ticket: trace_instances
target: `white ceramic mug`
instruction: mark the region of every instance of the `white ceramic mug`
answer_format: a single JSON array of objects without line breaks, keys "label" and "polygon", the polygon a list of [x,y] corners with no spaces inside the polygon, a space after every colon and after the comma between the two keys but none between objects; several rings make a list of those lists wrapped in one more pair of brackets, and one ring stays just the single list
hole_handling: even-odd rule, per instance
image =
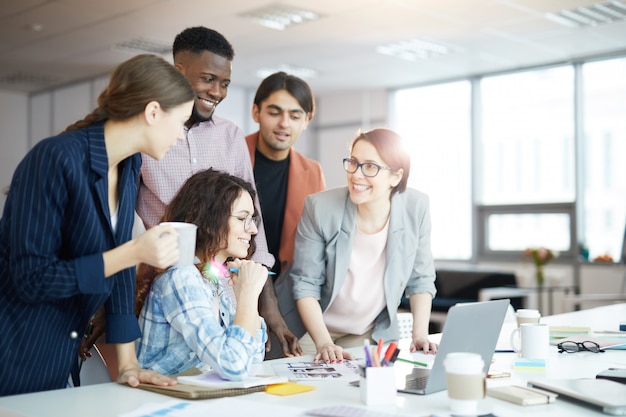
[{"label": "white ceramic mug", "polygon": [[[510,342],[512,347],[515,352],[520,353],[521,357],[529,359],[547,359],[549,354],[549,326],[544,323],[522,323],[519,328],[515,329],[512,333]],[[516,335],[519,331],[521,342],[519,347],[516,346]]]},{"label": "white ceramic mug", "polygon": [[485,397],[486,389],[485,375],[483,371],[484,363],[482,358],[479,354],[464,352],[454,352],[448,354],[444,361],[444,365],[446,373],[446,383],[450,407],[453,414],[463,415],[470,414],[476,414],[478,407],[478,402]]},{"label": "white ceramic mug", "polygon": [[197,226],[194,224],[182,222],[163,222],[159,225],[169,225],[175,228],[178,234],[178,246],[180,253],[179,261],[172,266],[185,266],[194,264],[196,244]]}]

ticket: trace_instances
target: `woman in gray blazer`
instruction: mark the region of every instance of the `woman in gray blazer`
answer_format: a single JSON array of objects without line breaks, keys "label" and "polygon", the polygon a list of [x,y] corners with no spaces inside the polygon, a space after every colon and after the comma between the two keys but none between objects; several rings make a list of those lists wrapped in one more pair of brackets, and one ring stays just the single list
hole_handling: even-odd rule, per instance
[{"label": "woman in gray blazer", "polygon": [[411,351],[437,352],[437,345],[428,341],[428,327],[434,290],[435,271],[430,246],[431,227],[427,195],[406,187],[410,168],[410,158],[398,134],[388,129],[379,128],[359,133],[350,146],[350,157],[343,160],[343,166],[347,174],[347,186],[318,193],[308,197],[297,230],[294,259],[288,273],[282,275],[277,283],[277,294],[289,328],[307,332],[300,340],[304,353],[329,362],[352,358],[343,348],[363,345],[364,340],[398,340],[397,309],[404,293],[409,297],[413,320]]}]

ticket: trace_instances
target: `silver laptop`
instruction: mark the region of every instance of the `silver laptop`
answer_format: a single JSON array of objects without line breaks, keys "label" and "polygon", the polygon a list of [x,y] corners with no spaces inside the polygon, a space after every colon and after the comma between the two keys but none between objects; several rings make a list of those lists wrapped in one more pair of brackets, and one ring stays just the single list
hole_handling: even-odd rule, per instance
[{"label": "silver laptop", "polygon": [[447,354],[451,352],[467,352],[480,354],[484,362],[484,372],[486,373],[490,365],[507,310],[510,303],[508,299],[459,304],[449,308],[442,332],[439,348],[431,369],[427,369],[400,362],[395,362],[394,366],[398,391],[415,394],[428,394],[441,391],[446,389],[445,372],[443,363]]},{"label": "silver laptop", "polygon": [[542,389],[559,394],[559,398],[564,398],[572,401],[612,415],[626,415],[626,384],[604,379],[584,378],[586,379],[554,379],[530,381],[526,385]]}]

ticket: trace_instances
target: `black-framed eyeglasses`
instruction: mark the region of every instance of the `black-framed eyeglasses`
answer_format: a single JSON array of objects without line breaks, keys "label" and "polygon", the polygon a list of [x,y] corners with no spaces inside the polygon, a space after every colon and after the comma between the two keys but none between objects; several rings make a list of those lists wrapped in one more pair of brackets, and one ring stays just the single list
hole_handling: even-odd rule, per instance
[{"label": "black-framed eyeglasses", "polygon": [[569,353],[575,353],[581,351],[588,351],[594,353],[601,353],[605,352],[596,342],[590,341],[577,342],[571,341],[564,341],[557,344],[557,348],[559,349],[559,354],[564,352]]},{"label": "black-framed eyeglasses", "polygon": [[362,174],[367,177],[374,177],[378,174],[381,169],[387,169],[385,170],[396,171],[392,168],[387,166],[382,166],[372,162],[368,162],[360,163],[354,159],[350,158],[343,158],[343,167],[345,171],[351,174],[355,173],[360,167]]},{"label": "black-framed eyeglasses", "polygon": [[258,217],[254,215],[250,214],[248,214],[248,215],[244,217],[240,215],[229,215],[232,217],[236,218],[241,221],[243,222],[244,228],[244,229],[247,233],[253,224],[258,228],[260,221]]}]

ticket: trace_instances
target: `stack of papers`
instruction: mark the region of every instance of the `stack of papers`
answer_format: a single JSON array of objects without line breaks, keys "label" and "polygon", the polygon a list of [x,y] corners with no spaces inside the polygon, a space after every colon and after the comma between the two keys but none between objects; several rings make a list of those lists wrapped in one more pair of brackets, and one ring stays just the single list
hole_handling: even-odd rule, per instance
[{"label": "stack of papers", "polygon": [[284,383],[288,382],[288,378],[284,376],[270,375],[261,375],[251,376],[241,381],[234,381],[222,379],[217,372],[211,371],[197,375],[179,376],[178,381],[182,383],[207,387],[224,388],[247,388],[267,385]]},{"label": "stack of papers", "polygon": [[572,336],[579,335],[587,335],[591,333],[591,327],[564,326],[549,326],[550,334],[550,338],[568,338]]},{"label": "stack of papers", "polygon": [[626,349],[626,338],[604,337],[592,335],[577,335],[569,337],[553,340],[550,342],[552,345],[556,345],[561,342],[565,340],[569,341],[578,342],[591,341],[597,343],[601,348],[606,350],[611,349],[617,349],[622,350]]}]

